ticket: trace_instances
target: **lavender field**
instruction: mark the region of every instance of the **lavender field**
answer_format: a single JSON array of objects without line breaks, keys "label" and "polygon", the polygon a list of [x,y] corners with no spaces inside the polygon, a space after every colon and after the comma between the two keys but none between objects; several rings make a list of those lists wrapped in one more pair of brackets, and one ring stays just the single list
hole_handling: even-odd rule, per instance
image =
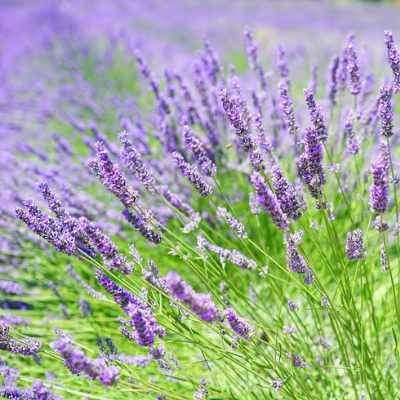
[{"label": "lavender field", "polygon": [[1,0],[0,11],[0,398],[28,400],[92,399],[225,400],[291,399],[300,400],[377,400],[400,399],[400,4],[395,1],[211,0]]}]

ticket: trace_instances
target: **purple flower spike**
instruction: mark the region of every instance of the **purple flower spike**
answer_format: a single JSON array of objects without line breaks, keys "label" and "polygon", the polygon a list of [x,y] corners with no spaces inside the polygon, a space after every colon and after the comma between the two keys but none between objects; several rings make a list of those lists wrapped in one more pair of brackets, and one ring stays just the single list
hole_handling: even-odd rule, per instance
[{"label": "purple flower spike", "polygon": [[248,322],[242,318],[238,316],[233,308],[228,308],[224,310],[224,312],[225,316],[229,325],[234,332],[245,339],[249,340],[252,329]]},{"label": "purple flower spike", "polygon": [[[237,135],[240,147],[246,152],[251,152],[254,148],[254,142],[250,134],[249,117],[247,108],[242,100],[239,95],[233,95],[229,94],[227,90],[223,89],[220,95],[223,107],[225,111],[227,117],[232,126],[235,130],[236,135]],[[235,80],[234,84],[237,88],[239,90],[238,82]]]},{"label": "purple flower spike", "polygon": [[169,272],[164,279],[164,282],[168,290],[174,298],[182,302],[198,316],[198,317],[207,322],[214,322],[218,317],[218,311],[209,294],[196,293],[191,286],[187,283],[175,272]]},{"label": "purple flower spike", "polygon": [[307,128],[304,141],[304,149],[303,153],[299,158],[297,162],[298,172],[299,175],[308,188],[312,196],[320,202],[322,194],[322,187],[325,182],[325,177],[322,165],[323,153],[323,148],[316,130],[313,128]]},{"label": "purple flower spike", "polygon": [[329,69],[329,81],[328,79],[329,92],[328,96],[331,106],[337,105],[336,104],[336,96],[338,88],[338,72],[339,68],[340,60],[338,56],[335,56],[332,60]]},{"label": "purple flower spike", "polygon": [[266,184],[263,177],[257,172],[253,172],[250,179],[255,189],[257,196],[257,200],[260,205],[264,208],[271,218],[277,227],[283,230],[287,229],[289,224],[287,217],[283,212],[278,201],[276,196],[270,190]]},{"label": "purple flower spike", "polygon": [[123,214],[127,221],[135,227],[142,235],[144,237],[151,242],[155,244],[159,244],[161,242],[162,238],[158,232],[154,231],[143,216],[139,214],[135,214],[131,213],[128,209],[123,210]]},{"label": "purple flower spike", "polygon": [[0,292],[2,292],[11,295],[21,295],[25,292],[24,291],[23,287],[18,283],[13,281],[4,280],[0,280]]},{"label": "purple flower spike", "polygon": [[181,172],[189,181],[193,186],[200,194],[201,196],[206,197],[212,193],[213,189],[211,185],[207,183],[204,177],[200,173],[196,167],[189,164],[180,153],[174,152],[172,155],[175,162],[177,166]]},{"label": "purple flower spike", "polygon": [[304,201],[294,186],[289,183],[286,178],[277,164],[272,167],[271,175],[272,173],[272,177],[271,181],[273,189],[278,200],[281,208],[284,213],[290,218],[294,220],[298,219],[302,215],[304,207]]},{"label": "purple flower spike", "polygon": [[381,124],[381,134],[386,137],[391,137],[393,134],[393,106],[392,102],[393,90],[391,86],[385,86],[380,89],[379,108],[379,116]]},{"label": "purple flower spike", "polygon": [[136,203],[137,193],[132,189],[128,187],[125,177],[122,174],[117,166],[113,164],[104,146],[100,141],[95,144],[96,154],[96,158],[88,162],[89,168],[97,175],[104,186],[112,193],[127,207],[131,207]]},{"label": "purple flower spike", "polygon": [[204,145],[200,140],[194,133],[192,129],[188,125],[184,125],[183,128],[184,143],[187,149],[192,153],[194,158],[198,164],[200,169],[205,175],[210,176],[214,176],[216,173],[216,167],[213,161],[210,159],[209,154],[206,149]]},{"label": "purple flower spike", "polygon": [[314,275],[311,269],[302,255],[298,251],[295,239],[292,235],[288,234],[285,239],[286,246],[287,262],[288,267],[290,271],[295,273],[304,274],[304,283],[307,285],[311,285],[314,280]]},{"label": "purple flower spike", "polygon": [[370,194],[369,201],[372,211],[379,214],[383,214],[386,210],[388,205],[389,185],[389,179],[388,174],[389,170],[388,155],[388,151],[386,147],[382,143],[380,153],[376,160],[372,164],[371,169],[371,173],[373,178],[373,182],[370,188]]},{"label": "purple flower spike", "polygon": [[348,65],[347,65],[349,76],[349,85],[351,94],[356,96],[360,93],[361,89],[361,83],[360,70],[359,63],[353,40],[350,40],[347,49]]},{"label": "purple flower spike", "polygon": [[96,274],[99,283],[108,292],[113,296],[114,300],[130,318],[130,323],[133,333],[129,332],[125,326],[124,331],[127,337],[134,340],[138,344],[142,346],[150,346],[154,343],[156,335],[157,336],[161,337],[165,335],[165,331],[158,323],[152,313],[150,307],[125,289],[119,286],[105,274],[98,270]]},{"label": "purple flower spike", "polygon": [[393,85],[396,92],[400,91],[400,54],[398,49],[394,42],[393,35],[391,31],[385,31],[384,36],[385,34],[385,41],[387,49],[387,55],[390,66],[392,70],[393,76]]},{"label": "purple flower spike", "polygon": [[292,135],[296,136],[298,131],[298,127],[295,114],[292,100],[289,94],[288,86],[286,82],[281,82],[279,86],[279,91],[281,103],[280,103],[283,114],[285,118],[286,125],[288,126],[288,132]]},{"label": "purple flower spike", "polygon": [[120,140],[123,146],[121,153],[121,158],[126,167],[144,186],[149,192],[154,192],[155,182],[155,178],[150,170],[144,163],[142,159],[141,155],[134,146],[129,140],[126,132],[122,132],[120,135]]},{"label": "purple flower spike", "polygon": [[346,255],[349,260],[359,260],[365,258],[365,250],[363,240],[363,232],[359,229],[353,230],[355,231],[348,232],[346,242]]},{"label": "purple flower spike", "polygon": [[321,107],[317,104],[315,99],[314,94],[310,89],[305,89],[304,91],[306,104],[309,110],[310,115],[310,119],[317,133],[320,140],[322,141],[326,141],[328,137],[328,132],[322,112]]},{"label": "purple flower spike", "polygon": [[62,332],[58,332],[58,338],[52,345],[53,349],[59,353],[64,360],[66,366],[73,374],[78,375],[83,373],[91,379],[97,379],[104,385],[109,386],[114,384],[117,380],[119,376],[119,369],[113,366],[107,366],[106,362],[103,358],[91,359],[86,356],[84,352],[75,346],[72,342],[71,338]]}]

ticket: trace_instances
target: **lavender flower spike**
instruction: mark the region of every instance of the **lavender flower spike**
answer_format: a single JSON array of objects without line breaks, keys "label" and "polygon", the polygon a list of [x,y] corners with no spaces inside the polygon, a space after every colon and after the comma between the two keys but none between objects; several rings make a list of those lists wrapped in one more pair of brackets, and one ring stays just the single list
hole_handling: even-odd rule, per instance
[{"label": "lavender flower spike", "polygon": [[155,182],[155,178],[150,170],[144,163],[142,159],[141,155],[130,141],[129,141],[127,133],[125,131],[120,134],[120,140],[123,146],[123,147],[120,153],[123,162],[127,168],[144,186],[149,192],[154,192]]},{"label": "lavender flower spike", "polygon": [[281,103],[280,103],[283,114],[285,118],[285,121],[288,127],[288,132],[295,137],[298,131],[298,126],[297,124],[292,100],[289,94],[289,89],[286,81],[282,81],[279,85],[279,91]]},{"label": "lavender flower spike", "polygon": [[292,184],[291,185],[283,174],[278,164],[272,165],[271,173],[272,177],[271,180],[272,186],[281,208],[284,213],[290,218],[294,220],[298,219],[302,215],[305,203],[301,195]]},{"label": "lavender flower spike", "polygon": [[350,40],[347,48],[348,64],[347,66],[349,74],[349,81],[350,91],[355,97],[359,94],[361,90],[361,83],[360,70],[359,63],[356,51],[355,52],[354,44],[353,40]]},{"label": "lavender flower spike", "polygon": [[277,227],[283,230],[287,229],[289,224],[287,217],[283,212],[278,201],[276,197],[270,190],[266,184],[263,177],[257,172],[253,172],[250,178],[251,182],[255,189],[257,196],[257,200],[260,205],[263,206],[266,211],[270,216]]},{"label": "lavender flower spike", "polygon": [[218,316],[218,311],[209,294],[196,293],[191,286],[187,283],[175,272],[169,272],[164,279],[164,282],[168,290],[174,298],[182,302],[204,321],[211,322],[215,321]]},{"label": "lavender flower spike", "polygon": [[310,115],[310,119],[314,127],[317,132],[318,136],[321,141],[326,141],[328,136],[328,132],[322,112],[321,107],[316,103],[314,95],[311,89],[305,89],[304,91],[306,104],[309,110]]},{"label": "lavender flower spike", "polygon": [[371,170],[373,182],[370,188],[370,192],[369,203],[371,208],[375,213],[382,214],[386,211],[388,205],[389,183],[389,179],[388,174],[389,170],[388,155],[388,151],[386,147],[382,143],[380,153],[376,160],[372,163]]},{"label": "lavender flower spike", "polygon": [[336,103],[336,96],[338,88],[338,72],[340,61],[339,57],[335,56],[332,60],[330,65],[329,72],[329,78],[328,82],[329,86],[329,92],[328,96],[331,106],[334,106]]},{"label": "lavender flower spike", "polygon": [[237,315],[234,309],[230,308],[228,308],[224,310],[224,314],[227,321],[232,330],[238,335],[248,340],[250,339],[250,335],[252,331],[252,329],[248,323],[247,321]]},{"label": "lavender flower spike", "polygon": [[0,321],[0,350],[8,351],[12,353],[26,356],[30,356],[35,354],[39,351],[41,347],[41,343],[37,340],[28,338],[22,340],[18,339],[19,340],[15,339],[10,336],[10,330],[9,325],[4,322]]},{"label": "lavender flower spike", "polygon": [[322,194],[322,187],[325,182],[325,177],[322,165],[323,151],[321,142],[316,130],[313,128],[307,128],[305,135],[304,151],[297,161],[297,166],[299,175],[308,188],[312,196],[319,201],[320,201]]},{"label": "lavender flower spike", "polygon": [[393,90],[391,86],[385,86],[380,89],[379,106],[379,114],[381,125],[381,134],[386,137],[391,137],[393,134],[393,107],[392,100]]},{"label": "lavender flower spike", "polygon": [[346,242],[346,255],[349,260],[359,260],[365,258],[365,250],[363,242],[363,233],[361,229],[356,229],[356,230],[348,232]]},{"label": "lavender flower spike", "polygon": [[151,228],[149,224],[143,216],[139,214],[135,214],[131,213],[128,209],[123,210],[123,214],[127,221],[135,227],[142,235],[144,237],[151,242],[155,244],[159,244],[161,242],[162,238],[160,234]]},{"label": "lavender flower spike", "polygon": [[304,274],[304,283],[308,285],[312,284],[314,280],[314,275],[303,256],[299,252],[297,248],[295,239],[294,239],[293,235],[288,234],[285,239],[287,254],[287,262],[289,270],[296,273]]},{"label": "lavender flower spike", "polygon": [[217,210],[217,217],[225,221],[237,235],[238,237],[242,239],[246,239],[248,235],[243,224],[234,217],[233,215],[229,213],[227,209],[222,207],[218,207]]},{"label": "lavender flower spike", "polygon": [[91,359],[86,356],[84,352],[76,347],[72,342],[71,338],[62,332],[58,332],[58,338],[52,345],[53,349],[59,353],[64,360],[66,366],[72,373],[78,375],[83,373],[91,379],[97,379],[104,385],[109,386],[115,383],[119,376],[119,369],[113,366],[108,366],[103,358]]},{"label": "lavender flower spike", "polygon": [[214,176],[216,173],[216,167],[214,163],[210,158],[208,153],[204,145],[200,140],[194,133],[189,125],[184,125],[183,128],[184,143],[187,149],[189,149],[193,155],[194,158],[198,164],[200,169],[205,175],[210,176]]},{"label": "lavender flower spike", "polygon": [[186,177],[193,186],[200,194],[201,196],[206,197],[212,193],[213,189],[211,185],[207,183],[204,177],[200,173],[196,167],[189,164],[180,153],[174,152],[172,155],[175,162],[177,166],[180,170],[182,174]]},{"label": "lavender flower spike", "polygon": [[113,164],[104,146],[100,141],[95,144],[96,154],[96,158],[88,162],[88,166],[99,178],[103,185],[121,201],[126,207],[130,207],[135,204],[138,195],[133,189],[129,188],[125,178],[122,174],[117,166]]},{"label": "lavender flower spike", "polygon": [[387,49],[387,55],[390,66],[392,70],[393,76],[393,84],[395,92],[400,92],[400,53],[397,47],[394,42],[393,35],[391,31],[385,31],[384,33],[385,37],[385,41]]},{"label": "lavender flower spike", "polygon": [[12,281],[4,280],[0,280],[0,292],[2,292],[11,295],[22,295],[24,292],[24,290],[20,284],[16,282]]}]

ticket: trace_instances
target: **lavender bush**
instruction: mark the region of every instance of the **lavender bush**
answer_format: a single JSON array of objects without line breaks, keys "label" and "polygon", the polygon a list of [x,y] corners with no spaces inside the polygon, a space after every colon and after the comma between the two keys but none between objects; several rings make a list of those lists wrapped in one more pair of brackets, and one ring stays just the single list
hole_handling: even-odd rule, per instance
[{"label": "lavender bush", "polygon": [[[6,19],[25,29],[14,47],[4,40],[5,57],[1,57],[1,121],[0,286],[0,399],[219,399],[399,399],[400,274],[399,269],[400,224],[398,158],[400,35],[389,30],[395,8],[356,5],[346,11],[375,13],[378,23],[367,29],[348,15],[339,21],[350,33],[338,43],[335,31],[326,43],[295,42],[284,28],[264,46],[266,29],[295,22],[308,34],[315,29],[321,37],[328,19],[342,15],[342,7],[321,5],[312,10],[300,3],[316,25],[295,18],[292,2],[272,2],[269,17],[257,13],[261,6],[208,4],[199,7],[172,1],[169,9],[122,0],[122,9],[108,1],[53,4],[42,0],[34,7],[28,4],[2,6]],[[224,24],[210,34],[214,13],[241,24]],[[165,24],[166,14],[177,21],[173,30],[188,37],[183,44]],[[236,37],[238,29],[241,35],[233,49],[220,38]],[[155,12],[158,18],[144,41],[144,33]],[[186,11],[196,22],[198,31],[182,17]],[[5,21],[3,30],[12,35],[15,25]],[[199,32],[210,33],[201,45]],[[32,28],[42,22],[47,29],[40,31]]]}]

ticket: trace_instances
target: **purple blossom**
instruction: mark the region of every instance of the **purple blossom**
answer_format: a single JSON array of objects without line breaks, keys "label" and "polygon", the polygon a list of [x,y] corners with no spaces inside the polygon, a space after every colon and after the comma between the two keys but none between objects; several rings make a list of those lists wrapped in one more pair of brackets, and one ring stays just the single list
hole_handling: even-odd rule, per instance
[{"label": "purple blossom", "polygon": [[39,351],[41,347],[41,343],[37,340],[29,338],[20,339],[16,340],[10,336],[10,330],[9,325],[2,321],[0,321],[0,350],[4,350],[16,354],[27,356],[35,355]]},{"label": "purple blossom", "polygon": [[130,318],[130,323],[133,333],[127,331],[126,336],[136,341],[136,343],[142,346],[150,346],[154,343],[156,335],[157,336],[161,337],[165,335],[165,331],[158,323],[152,313],[150,307],[125,289],[119,286],[106,275],[100,271],[97,271],[96,275],[100,285],[113,296],[114,300]]},{"label": "purple blossom", "polygon": [[349,85],[351,94],[356,96],[360,93],[361,89],[361,80],[360,73],[359,69],[360,69],[359,63],[356,51],[354,46],[354,42],[351,40],[347,47],[347,54],[348,62],[347,66],[349,75]]},{"label": "purple blossom", "polygon": [[289,223],[288,222],[287,217],[284,213],[275,194],[273,194],[266,184],[264,179],[258,172],[253,172],[250,178],[252,184],[255,189],[257,196],[257,200],[260,205],[264,208],[271,218],[277,227],[284,230],[288,228]]},{"label": "purple blossom", "polygon": [[57,220],[43,213],[31,200],[25,203],[26,209],[18,208],[15,211],[17,218],[24,222],[31,230],[54,246],[59,251],[70,255],[77,253],[77,248],[75,240],[70,231],[68,226]]},{"label": "purple blossom", "polygon": [[113,366],[107,366],[106,362],[103,358],[91,359],[85,355],[85,353],[73,344],[71,338],[62,332],[58,332],[58,338],[52,345],[53,349],[59,353],[64,360],[66,366],[75,375],[85,374],[91,379],[98,379],[103,385],[110,386],[114,384],[118,380],[119,374],[119,369]]},{"label": "purple blossom", "polygon": [[303,256],[299,252],[296,245],[296,242],[292,235],[288,234],[285,239],[286,247],[287,264],[290,271],[295,273],[304,274],[304,283],[308,285],[313,283],[314,279],[313,273]]},{"label": "purple blossom", "polygon": [[331,106],[337,105],[336,104],[336,96],[338,88],[338,73],[340,62],[340,60],[338,56],[336,56],[338,55],[334,56],[330,64],[329,71],[329,76],[328,83],[329,91],[328,96]]},{"label": "purple blossom", "polygon": [[307,128],[305,134],[303,154],[298,158],[297,165],[299,175],[309,189],[312,196],[318,200],[320,200],[322,195],[322,187],[325,182],[325,177],[322,165],[323,151],[319,136],[314,128]]},{"label": "purple blossom", "polygon": [[24,291],[23,287],[18,283],[13,281],[5,280],[0,280],[0,292],[11,295],[21,295],[25,292]]},{"label": "purple blossom", "polygon": [[271,179],[272,187],[277,198],[283,213],[287,215],[290,219],[298,219],[302,215],[304,207],[304,201],[294,186],[288,182],[286,178],[277,164],[272,165],[271,173],[272,177]]},{"label": "purple blossom", "polygon": [[256,74],[258,79],[260,83],[261,89],[266,93],[268,89],[267,77],[265,72],[259,60],[258,51],[258,47],[256,43],[250,30],[246,29],[244,32],[246,49],[247,54],[250,65]]},{"label": "purple blossom", "polygon": [[169,272],[164,279],[164,282],[168,290],[174,298],[182,302],[200,318],[205,321],[212,322],[218,318],[218,311],[209,294],[196,293],[191,286],[187,283],[175,272]]},{"label": "purple blossom", "polygon": [[305,96],[305,100],[310,114],[310,119],[318,135],[319,139],[323,142],[327,140],[328,136],[328,132],[327,128],[325,124],[325,120],[320,105],[317,104],[315,100],[314,93],[309,89],[305,89],[304,92]]},{"label": "purple blossom", "polygon": [[123,147],[120,153],[122,160],[126,167],[144,186],[148,191],[153,192],[155,185],[155,178],[150,170],[144,163],[140,154],[129,139],[126,132],[122,132],[120,135],[120,140],[123,146]]},{"label": "purple blossom", "polygon": [[178,152],[173,152],[172,156],[177,166],[181,172],[189,181],[193,186],[200,194],[201,196],[206,197],[211,194],[213,190],[212,186],[208,183],[195,166],[192,165],[185,161],[184,157]]},{"label": "purple blossom", "polygon": [[104,186],[112,193],[127,207],[133,206],[136,202],[138,194],[133,189],[129,187],[124,176],[122,174],[117,166],[113,164],[104,146],[100,141],[95,144],[96,154],[96,158],[89,161],[88,164],[89,168],[97,175]]},{"label": "purple blossom", "polygon": [[286,54],[284,47],[280,45],[277,50],[277,67],[280,77],[288,83],[289,73],[288,62]]},{"label": "purple blossom", "polygon": [[365,250],[363,240],[363,233],[361,229],[356,229],[356,230],[348,232],[346,242],[346,255],[349,260],[359,260],[365,258]]},{"label": "purple blossom", "polygon": [[298,131],[298,126],[296,121],[296,117],[294,111],[293,102],[289,94],[289,90],[288,86],[286,82],[282,81],[279,86],[279,91],[281,103],[280,103],[283,115],[284,115],[286,124],[288,127],[288,132],[292,135],[296,136]]},{"label": "purple blossom", "polygon": [[231,250],[223,248],[212,243],[206,240],[203,236],[199,235],[197,238],[198,246],[201,250],[207,250],[218,255],[222,264],[228,261],[238,266],[243,269],[252,269],[256,268],[257,264],[255,261],[243,255],[242,253],[235,249]]},{"label": "purple blossom", "polygon": [[243,224],[235,218],[232,214],[228,212],[228,210],[222,207],[218,207],[217,210],[217,217],[220,219],[225,221],[237,235],[239,238],[244,239],[248,237],[247,233]]},{"label": "purple blossom", "polygon": [[127,221],[137,229],[142,235],[144,237],[151,242],[155,244],[159,244],[161,242],[162,238],[160,234],[151,228],[151,227],[142,214],[135,214],[131,213],[128,209],[123,210],[123,214]]},{"label": "purple blossom", "polygon": [[371,208],[375,213],[382,214],[385,212],[388,206],[389,184],[389,179],[388,174],[389,170],[388,153],[387,149],[383,144],[381,147],[380,152],[378,156],[373,162],[371,166],[371,172],[373,180],[370,190],[369,203]]},{"label": "purple blossom", "polygon": [[381,126],[381,134],[386,137],[391,137],[393,134],[393,106],[392,102],[393,90],[391,86],[385,86],[380,89],[379,108],[379,115]]},{"label": "purple blossom", "polygon": [[216,167],[213,161],[210,159],[209,154],[206,149],[204,145],[198,137],[194,133],[192,129],[187,125],[183,125],[183,134],[185,147],[192,153],[194,158],[198,164],[200,169],[205,175],[210,176],[214,176],[216,173]]},{"label": "purple blossom", "polygon": [[[254,148],[254,142],[250,134],[249,119],[249,114],[247,108],[242,100],[238,95],[234,96],[234,95],[228,93],[227,89],[223,89],[220,95],[223,107],[225,111],[227,117],[232,126],[235,130],[235,132],[238,138],[240,148],[247,152],[251,152]],[[238,84],[235,80],[235,84],[238,85]]]},{"label": "purple blossom", "polygon": [[228,308],[224,310],[224,314],[227,321],[232,330],[238,335],[248,340],[249,340],[252,329],[248,322],[242,318],[237,315],[233,308]]},{"label": "purple blossom", "polygon": [[394,42],[393,35],[391,31],[385,31],[384,33],[385,37],[385,41],[387,49],[387,55],[390,66],[392,70],[393,76],[393,85],[396,92],[400,91],[400,54],[398,49]]}]

